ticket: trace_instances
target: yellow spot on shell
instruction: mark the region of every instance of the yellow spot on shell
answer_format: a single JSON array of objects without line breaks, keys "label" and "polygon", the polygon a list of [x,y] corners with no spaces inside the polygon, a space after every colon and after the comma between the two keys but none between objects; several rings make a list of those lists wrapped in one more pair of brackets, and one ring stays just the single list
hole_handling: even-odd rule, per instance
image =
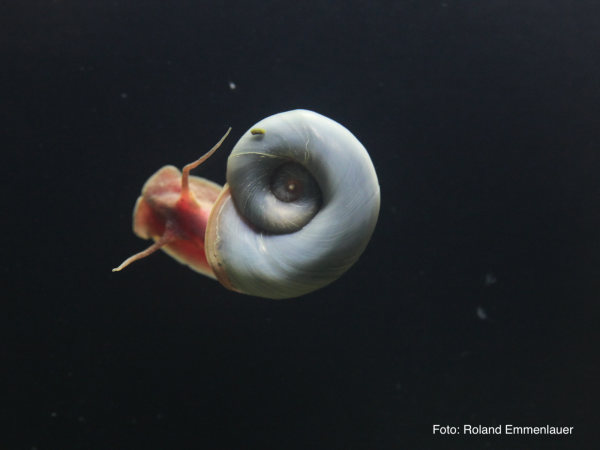
[{"label": "yellow spot on shell", "polygon": [[264,135],[266,132],[266,130],[261,128],[254,128],[250,130],[250,131],[252,135]]}]

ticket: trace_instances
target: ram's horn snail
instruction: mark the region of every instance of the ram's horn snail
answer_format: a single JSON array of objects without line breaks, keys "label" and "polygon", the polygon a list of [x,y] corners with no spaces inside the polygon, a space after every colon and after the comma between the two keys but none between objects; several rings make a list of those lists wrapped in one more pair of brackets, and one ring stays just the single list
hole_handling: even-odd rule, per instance
[{"label": "ram's horn snail", "polygon": [[380,202],[380,191],[374,167],[365,148],[346,128],[331,119],[310,111],[296,110],[274,115],[259,122],[241,137],[228,158],[227,183],[223,188],[205,179],[188,175],[190,169],[197,166],[215,151],[225,137],[205,156],[184,168],[183,175],[173,166],[163,167],[146,182],[134,211],[134,233],[143,238],[152,238],[157,242],[147,250],[126,260],[117,270],[161,247],[180,262],[205,275],[215,277],[227,288],[246,294],[276,299],[295,297],[312,292],[336,280],[354,264],[364,250],[376,225]]}]

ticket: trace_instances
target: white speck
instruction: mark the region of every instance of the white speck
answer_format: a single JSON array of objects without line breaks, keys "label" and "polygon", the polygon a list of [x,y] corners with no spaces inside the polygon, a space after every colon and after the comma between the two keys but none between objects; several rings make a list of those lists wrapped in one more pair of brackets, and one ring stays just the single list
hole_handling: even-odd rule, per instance
[{"label": "white speck", "polygon": [[56,416],[57,418],[57,413],[56,412],[52,412],[51,415],[51,417],[55,418]]},{"label": "white speck", "polygon": [[492,273],[488,273],[485,277],[485,285],[488,286],[497,282],[497,277]]},{"label": "white speck", "polygon": [[126,93],[121,93],[120,96],[122,99],[126,99],[128,98],[128,94]]},{"label": "white speck", "polygon": [[477,306],[477,314],[478,318],[482,320],[486,320],[487,318],[487,314],[483,307],[479,306],[478,308]]},{"label": "white speck", "polygon": [[399,382],[397,383],[396,383],[395,387],[397,390],[401,390],[402,386],[400,382]]},{"label": "white speck", "polygon": [[229,83],[229,87],[231,90],[235,90],[236,88],[236,87],[235,83],[234,83],[230,81]]},{"label": "white speck", "polygon": [[444,3],[439,4],[442,5],[440,6],[444,8],[448,7],[448,3],[442,2]]}]

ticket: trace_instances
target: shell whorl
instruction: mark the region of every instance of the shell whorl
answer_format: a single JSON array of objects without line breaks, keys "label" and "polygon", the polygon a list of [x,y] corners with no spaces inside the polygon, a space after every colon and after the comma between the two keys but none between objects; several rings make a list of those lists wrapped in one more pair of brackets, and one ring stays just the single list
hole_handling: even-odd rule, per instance
[{"label": "shell whorl", "polygon": [[[368,153],[359,141],[342,125],[317,113],[304,110],[294,110],[269,117],[259,122],[241,137],[229,157],[227,172],[228,189],[224,190],[212,211],[207,234],[207,255],[218,278],[227,286],[247,294],[278,299],[300,296],[325,286],[339,277],[356,261],[367,245],[376,224],[380,201],[378,180]],[[259,128],[262,133],[252,133]]]}]

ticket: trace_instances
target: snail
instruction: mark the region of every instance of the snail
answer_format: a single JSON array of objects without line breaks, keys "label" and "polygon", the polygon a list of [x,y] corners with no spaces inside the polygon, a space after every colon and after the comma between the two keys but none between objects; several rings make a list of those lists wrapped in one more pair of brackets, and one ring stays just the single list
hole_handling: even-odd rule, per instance
[{"label": "snail", "polygon": [[380,204],[380,190],[376,173],[367,151],[352,133],[338,123],[317,113],[305,110],[294,110],[271,116],[259,122],[242,136],[232,151],[227,164],[227,182],[224,187],[202,178],[189,175],[190,170],[201,164],[219,147],[230,131],[205,155],[195,162],[185,166],[182,172],[172,166],[164,166],[146,182],[134,208],[133,229],[139,237],[156,241],[148,249],[129,258],[113,271],[117,271],[161,248],[175,259],[200,273],[216,279],[227,288],[241,293],[273,299],[298,297],[324,287],[337,279],[353,265],[366,248],[376,225]]}]

